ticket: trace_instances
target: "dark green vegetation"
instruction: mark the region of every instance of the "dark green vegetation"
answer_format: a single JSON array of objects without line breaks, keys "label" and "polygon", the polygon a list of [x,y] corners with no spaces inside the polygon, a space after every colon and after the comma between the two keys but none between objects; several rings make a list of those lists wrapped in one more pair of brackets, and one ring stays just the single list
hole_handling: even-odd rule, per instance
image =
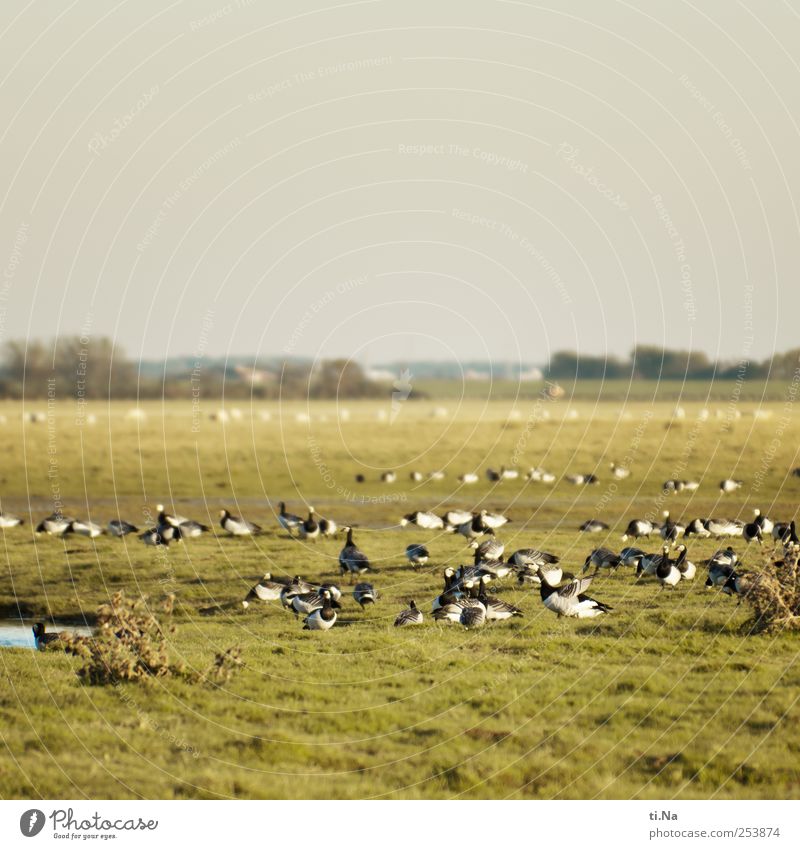
[{"label": "dark green vegetation", "polygon": [[[55,407],[51,421],[22,426],[19,405],[5,405],[0,478],[3,510],[40,518],[61,498],[65,511],[104,523],[117,515],[141,525],[159,502],[219,529],[215,513],[223,505],[266,527],[265,535],[249,540],[210,535],[160,552],[134,540],[32,537],[31,526],[4,531],[0,607],[3,616],[82,618],[120,589],[157,600],[174,591],[176,634],[168,636],[172,656],[190,671],[205,672],[216,653],[241,644],[246,667],[225,683],[193,683],[180,679],[88,687],[75,676],[81,660],[58,652],[0,651],[0,794],[4,797],[433,797],[796,798],[800,793],[800,676],[797,634],[747,636],[745,604],[703,589],[703,569],[693,584],[662,592],[654,582],[636,584],[629,570],[596,579],[591,594],[615,607],[613,614],[588,622],[558,620],[542,608],[537,591],[502,582],[498,591],[525,611],[526,617],[473,632],[433,623],[427,615],[444,566],[469,561],[463,539],[395,524],[413,509],[481,506],[507,510],[514,522],[498,534],[509,550],[534,545],[558,553],[574,572],[596,544],[619,548],[625,520],[671,509],[673,518],[713,515],[750,517],[755,506],[780,519],[795,515],[800,479],[791,477],[800,431],[794,412],[774,403],[770,420],[755,420],[744,403],[742,419],[695,420],[699,405],[686,404],[686,420],[666,427],[675,403],[578,405],[578,419],[562,422],[565,404],[548,405],[550,420],[528,425],[536,401],[518,404],[522,419],[508,421],[509,405],[447,402],[448,418],[432,418],[433,402],[403,405],[390,425],[388,402],[349,403],[350,421],[339,423],[335,404],[272,406],[270,422],[243,404],[244,419],[223,425],[193,416],[190,404],[151,405],[146,423],[124,418],[129,405],[92,408],[98,424],[76,427],[74,405]],[[381,571],[371,579],[382,595],[374,609],[363,611],[346,598],[339,625],[327,633],[309,633],[277,603],[241,608],[240,601],[262,573],[336,579],[340,539],[303,543],[286,538],[273,517],[281,498],[294,513],[310,502],[321,514],[357,524],[356,539]],[[482,482],[459,489],[457,473],[516,463],[561,473],[599,471],[598,487]],[[393,617],[413,597],[429,619],[421,628],[394,630]],[[425,541],[433,555],[429,566],[415,574],[403,557],[406,544]],[[670,476],[703,480],[698,492],[662,497],[659,484]],[[594,516],[612,525],[611,536],[578,534],[577,525]],[[408,471],[442,469],[449,473],[444,481],[410,484]],[[740,492],[721,497],[715,483],[728,475],[747,481]],[[718,547],[714,542],[692,542],[689,556],[699,563]],[[611,483],[609,461],[632,466],[632,478]],[[376,483],[380,470],[399,472],[393,486]],[[311,413],[311,424],[295,421],[296,412]],[[370,483],[354,484],[355,472],[366,474]]]}]

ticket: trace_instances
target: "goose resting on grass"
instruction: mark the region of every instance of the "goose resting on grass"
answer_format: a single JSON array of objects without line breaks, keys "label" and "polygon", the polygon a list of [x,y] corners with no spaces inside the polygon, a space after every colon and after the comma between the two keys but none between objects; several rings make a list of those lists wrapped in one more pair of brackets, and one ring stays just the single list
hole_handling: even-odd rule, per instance
[{"label": "goose resting on grass", "polygon": [[542,601],[545,607],[555,613],[558,617],[583,618],[593,618],[614,609],[585,594],[591,584],[594,576],[589,576],[584,578],[575,578],[560,588],[549,584],[543,577],[540,589]]},{"label": "goose resting on grass", "polygon": [[251,588],[242,604],[246,610],[249,606],[249,602],[253,600],[268,601],[274,601],[280,599],[282,593],[286,588],[286,584],[272,580],[271,573],[267,572],[260,581]]},{"label": "goose resting on grass", "polygon": [[422,611],[418,609],[414,600],[410,600],[408,608],[403,610],[396,618],[394,622],[394,627],[406,627],[414,625],[419,625],[423,623],[423,616]]},{"label": "goose resting on grass", "polygon": [[225,508],[220,511],[220,525],[227,533],[233,536],[248,536],[261,533],[262,529],[259,525],[250,522],[238,516],[234,516]]}]

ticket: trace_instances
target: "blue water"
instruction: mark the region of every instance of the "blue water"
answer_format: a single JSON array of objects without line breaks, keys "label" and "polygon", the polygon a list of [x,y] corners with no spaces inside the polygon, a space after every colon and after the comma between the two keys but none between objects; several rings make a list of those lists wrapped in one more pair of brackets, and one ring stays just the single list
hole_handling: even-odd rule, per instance
[{"label": "blue water", "polygon": [[[35,620],[24,622],[17,620],[0,620],[0,648],[27,648],[32,649],[36,648],[32,630]],[[58,623],[45,623],[47,632],[58,633],[64,631],[85,636],[91,635],[92,629],[85,626],[77,626]]]}]

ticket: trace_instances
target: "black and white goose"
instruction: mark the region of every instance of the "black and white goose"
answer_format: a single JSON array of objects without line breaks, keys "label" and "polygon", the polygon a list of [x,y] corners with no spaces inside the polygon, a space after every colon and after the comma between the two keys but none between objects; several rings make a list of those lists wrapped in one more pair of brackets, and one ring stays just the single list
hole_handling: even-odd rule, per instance
[{"label": "black and white goose", "polygon": [[167,547],[174,542],[182,542],[183,538],[182,529],[168,524],[149,529],[137,537],[146,545]]},{"label": "black and white goose", "polygon": [[681,580],[689,581],[694,579],[696,575],[696,566],[692,561],[688,560],[688,551],[686,546],[682,544],[676,548],[678,555],[675,564],[681,575]]},{"label": "black and white goose", "polygon": [[471,472],[462,474],[458,478],[459,483],[470,485],[478,482],[479,478],[478,474]]},{"label": "black and white goose", "polygon": [[755,521],[744,524],[742,531],[743,540],[748,543],[756,541],[761,546],[763,543],[763,531],[760,525]]},{"label": "black and white goose", "polygon": [[63,638],[61,633],[47,633],[46,628],[44,623],[38,621],[32,628],[35,648],[40,651],[45,651],[48,646],[55,645],[61,642]]},{"label": "black and white goose", "polygon": [[0,529],[5,529],[20,526],[24,524],[24,520],[10,513],[0,512]]},{"label": "black and white goose", "polygon": [[755,589],[759,582],[760,576],[755,573],[748,571],[734,571],[728,578],[722,586],[722,592],[729,595],[736,595],[739,599],[738,603],[741,604],[742,599]]},{"label": "black and white goose", "polygon": [[370,604],[374,605],[377,599],[377,594],[372,584],[367,582],[360,582],[353,588],[353,596],[356,602],[363,608]]},{"label": "black and white goose", "polygon": [[187,517],[167,513],[163,504],[157,504],[156,509],[158,513],[157,521],[159,525],[169,525],[173,527],[178,527],[190,521]]},{"label": "black and white goose", "polygon": [[352,527],[344,527],[347,534],[346,542],[339,555],[340,573],[344,575],[349,573],[352,578],[368,571],[376,572],[378,570],[373,569],[366,554],[361,551],[353,541],[353,531]]},{"label": "black and white goose", "polygon": [[411,471],[409,477],[412,482],[421,482],[424,480],[424,476],[421,472],[417,471]]},{"label": "black and white goose", "polygon": [[247,609],[251,601],[257,600],[265,602],[278,600],[281,596],[281,594],[286,588],[286,583],[273,581],[271,573],[267,572],[259,582],[252,587],[245,598],[242,603],[243,607]]},{"label": "black and white goose", "polygon": [[686,529],[684,532],[684,538],[687,538],[691,536],[696,536],[699,538],[710,538],[712,535],[710,531],[706,528],[707,519],[697,518],[687,524]]},{"label": "black and white goose", "polygon": [[315,512],[313,506],[309,506],[309,513],[307,519],[303,521],[299,529],[300,535],[303,539],[315,539],[319,537],[321,532],[320,526],[315,517]]},{"label": "black and white goose", "polygon": [[742,487],[744,481],[732,479],[725,479],[719,482],[719,490],[723,493],[730,493],[735,491]]},{"label": "black and white goose", "polygon": [[734,566],[720,562],[715,562],[709,565],[708,575],[705,584],[706,589],[710,589],[716,586],[722,587],[728,582],[730,578],[736,574]]},{"label": "black and white goose", "polygon": [[[662,589],[667,587],[674,588],[681,580],[681,573],[676,562],[669,559],[669,546],[664,546],[662,550],[663,556],[656,566],[655,575],[660,584]],[[681,556],[685,558],[686,552],[685,546]]]},{"label": "black and white goose", "polygon": [[484,522],[483,511],[482,514],[477,514],[467,521],[458,526],[457,532],[469,540],[475,539],[485,534],[493,535],[494,531]]},{"label": "black and white goose", "polygon": [[466,607],[480,604],[477,599],[477,580],[470,579],[463,582],[461,591],[455,591],[455,580],[452,586],[451,590],[444,593],[439,598],[442,603],[432,608],[433,617],[435,621],[443,621],[457,623],[461,622],[461,614]]},{"label": "black and white goose", "polygon": [[422,611],[418,609],[414,600],[410,600],[408,607],[399,613],[394,622],[394,627],[406,627],[414,625],[421,625],[423,622],[423,616]]},{"label": "black and white goose", "polygon": [[114,519],[109,521],[108,526],[108,530],[111,535],[115,537],[123,537],[130,534],[139,532],[139,527],[120,519]]},{"label": "black and white goose", "polygon": [[490,576],[484,576],[481,581],[479,592],[478,599],[485,608],[486,621],[501,621],[509,619],[516,616],[523,617],[523,611],[511,604],[495,597],[487,595],[486,590]]},{"label": "black and white goose", "polygon": [[332,519],[324,517],[319,517],[319,527],[321,536],[332,537],[336,535],[338,531],[338,527],[335,521]]},{"label": "black and white goose", "polygon": [[426,565],[430,556],[428,549],[422,544],[417,543],[415,544],[411,544],[406,547],[405,554],[411,565],[417,568]]},{"label": "black and white goose", "polygon": [[459,619],[460,624],[467,630],[473,630],[484,626],[487,620],[487,614],[486,609],[480,602],[477,604],[469,605],[462,608]]},{"label": "black and white goose", "polygon": [[58,537],[62,537],[69,531],[74,519],[58,513],[54,513],[41,521],[37,526],[35,532],[38,534],[44,533]]},{"label": "black and white goose", "polygon": [[303,522],[303,521],[299,516],[287,512],[286,509],[285,502],[281,501],[279,504],[280,511],[277,518],[281,527],[291,535],[298,531]]},{"label": "black and white goose", "polygon": [[98,524],[88,520],[75,520],[70,523],[67,533],[71,533],[90,538],[97,538],[105,533],[104,528]]},{"label": "black and white goose", "polygon": [[446,478],[446,474],[443,470],[432,470],[427,475],[428,480],[435,481],[440,481]]},{"label": "black and white goose", "polygon": [[473,514],[469,511],[456,509],[447,511],[442,518],[445,525],[449,528],[456,529],[461,525],[467,522],[471,522],[473,518]]},{"label": "black and white goose", "polygon": [[295,596],[316,591],[318,588],[301,578],[298,574],[288,584],[284,585],[280,592],[279,597],[282,604],[285,608],[292,608],[292,601]]},{"label": "black and white goose", "polygon": [[734,520],[724,519],[710,518],[705,521],[705,527],[711,536],[717,538],[741,536],[743,530],[743,526]]},{"label": "black and white goose", "polygon": [[434,599],[431,606],[431,612],[434,613],[440,608],[455,600],[461,595],[461,591],[457,584],[455,573],[452,567],[448,567],[443,571],[444,583],[444,588],[441,594]]},{"label": "black and white goose", "polygon": [[480,510],[479,516],[486,527],[494,531],[513,521],[502,514],[484,510]]},{"label": "black and white goose", "polygon": [[673,521],[670,517],[669,511],[663,511],[664,522],[659,531],[661,538],[672,544],[676,542],[678,538],[684,534],[686,529],[685,525],[680,522]]},{"label": "black and white goose", "polygon": [[304,630],[320,630],[325,631],[331,629],[337,621],[337,613],[333,606],[333,602],[331,594],[328,590],[324,590],[322,594],[323,598],[323,603],[321,607],[313,611],[304,621]]},{"label": "black and white goose", "polygon": [[655,526],[653,522],[645,519],[634,519],[629,522],[625,532],[622,536],[622,540],[625,541],[629,538],[637,539],[649,537],[655,530]]},{"label": "black and white goose", "polygon": [[249,536],[262,533],[262,528],[258,525],[237,516],[233,516],[227,509],[222,509],[219,514],[221,527],[232,536]]},{"label": "black and white goose", "polygon": [[629,477],[631,473],[629,469],[625,467],[617,465],[615,462],[611,462],[610,465],[611,472],[614,478],[621,480]]},{"label": "black and white goose", "polygon": [[662,491],[669,493],[675,493],[683,491],[685,487],[685,481],[674,479],[667,479],[662,485]]},{"label": "black and white goose", "polygon": [[381,482],[389,484],[395,483],[397,479],[396,472],[392,471],[387,471],[382,473],[380,477]]},{"label": "black and white goose", "polygon": [[658,568],[664,558],[668,557],[669,547],[665,545],[659,553],[648,553],[639,558],[638,564],[636,568],[636,577],[649,576],[655,576]]},{"label": "black and white goose", "polygon": [[606,569],[615,570],[620,566],[621,562],[620,556],[609,549],[604,547],[600,547],[595,549],[586,557],[582,571],[587,572],[591,565],[595,568],[595,572],[600,569]]},{"label": "black and white goose", "polygon": [[473,549],[476,563],[483,560],[492,561],[496,561],[502,558],[505,548],[504,543],[493,537],[479,543],[477,540],[473,540],[469,543],[469,547]]},{"label": "black and white goose", "polygon": [[590,519],[583,523],[579,528],[580,532],[598,533],[609,530],[609,525],[601,520],[595,519]]},{"label": "black and white goose", "polygon": [[764,515],[762,513],[760,509],[756,508],[754,511],[754,521],[761,529],[763,534],[768,535],[772,533],[774,526],[774,522]]},{"label": "black and white goose", "polygon": [[443,528],[445,523],[443,519],[431,512],[421,511],[416,511],[406,515],[400,520],[400,525],[404,527],[409,524],[414,524],[420,528],[434,530]]},{"label": "black and white goose", "polygon": [[548,484],[552,484],[557,480],[555,475],[540,467],[530,468],[526,475],[526,479],[533,482],[538,482]]},{"label": "black and white goose", "polygon": [[775,540],[785,545],[797,545],[799,541],[797,536],[795,519],[787,523],[776,523],[773,528],[772,535]]},{"label": "black and white goose", "polygon": [[309,615],[318,609],[324,606],[326,598],[330,599],[330,604],[333,608],[337,608],[341,607],[331,587],[321,587],[318,589],[307,593],[303,593],[292,596],[291,601],[291,606],[295,614]]},{"label": "black and white goose", "polygon": [[575,485],[593,485],[599,483],[599,478],[594,474],[591,473],[587,474],[571,474],[565,475],[565,480],[569,483]]},{"label": "black and white goose", "polygon": [[627,567],[631,567],[637,569],[641,560],[646,554],[643,550],[635,547],[624,547],[620,553],[620,560],[621,564]]},{"label": "black and white goose", "polygon": [[574,578],[562,587],[553,586],[543,579],[540,588],[541,598],[545,607],[558,615],[573,618],[592,618],[612,610],[613,608],[586,595],[586,591],[590,586],[594,576],[589,576],[582,578]]},{"label": "black and white goose", "polygon": [[533,568],[537,569],[548,566],[560,563],[560,557],[551,553],[532,548],[518,549],[509,557],[507,562],[511,565],[518,568]]}]

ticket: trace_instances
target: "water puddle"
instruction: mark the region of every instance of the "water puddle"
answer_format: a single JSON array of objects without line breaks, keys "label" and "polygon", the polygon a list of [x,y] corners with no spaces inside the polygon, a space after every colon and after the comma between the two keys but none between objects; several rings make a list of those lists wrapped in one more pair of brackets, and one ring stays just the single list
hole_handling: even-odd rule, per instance
[{"label": "water puddle", "polygon": [[[0,620],[0,648],[21,648],[36,649],[32,628],[37,620],[23,621],[16,620]],[[84,636],[90,636],[93,630],[89,627],[55,622],[57,623],[46,623],[46,633],[59,633],[63,631]]]}]

